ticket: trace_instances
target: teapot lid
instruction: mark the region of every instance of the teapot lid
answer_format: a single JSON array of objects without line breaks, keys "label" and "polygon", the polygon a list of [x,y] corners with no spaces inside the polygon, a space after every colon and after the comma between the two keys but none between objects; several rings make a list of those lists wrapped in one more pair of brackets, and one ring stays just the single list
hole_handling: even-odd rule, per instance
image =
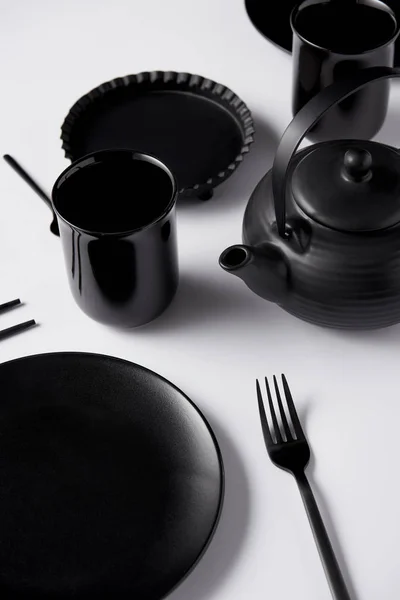
[{"label": "teapot lid", "polygon": [[394,225],[400,221],[400,153],[394,148],[375,142],[360,140],[341,140],[321,143],[310,147],[294,168],[291,185],[293,197],[298,206],[312,219],[324,225],[338,230],[359,232],[379,230]]}]

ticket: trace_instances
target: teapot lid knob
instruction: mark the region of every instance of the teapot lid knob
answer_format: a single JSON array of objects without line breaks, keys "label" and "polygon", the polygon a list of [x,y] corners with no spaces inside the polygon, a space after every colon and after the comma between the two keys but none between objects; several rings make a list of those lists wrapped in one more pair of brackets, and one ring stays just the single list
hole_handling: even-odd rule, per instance
[{"label": "teapot lid knob", "polygon": [[346,231],[374,231],[388,227],[400,222],[400,153],[394,148],[375,142],[364,140],[340,140],[315,145],[300,152],[292,164],[291,185],[292,198],[305,214],[315,221],[337,230]]},{"label": "teapot lid knob", "polygon": [[344,176],[352,181],[359,182],[368,180],[372,175],[371,167],[372,165],[372,155],[368,150],[354,146],[346,151],[344,157]]}]

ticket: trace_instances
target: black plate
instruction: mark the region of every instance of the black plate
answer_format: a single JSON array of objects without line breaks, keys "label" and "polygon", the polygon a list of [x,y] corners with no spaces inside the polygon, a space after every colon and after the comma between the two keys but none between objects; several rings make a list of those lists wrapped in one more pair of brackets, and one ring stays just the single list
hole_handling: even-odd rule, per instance
[{"label": "black plate", "polygon": [[66,157],[73,161],[89,153],[103,149],[128,148],[154,155],[164,162],[176,176],[181,195],[209,199],[212,195],[212,189],[226,179],[242,161],[252,142],[254,129],[251,113],[245,104],[228,88],[209,79],[186,73],[164,72],[156,71],[127,76],[102,84],[81,98],[71,109],[62,126],[62,139]]},{"label": "black plate", "polygon": [[[278,46],[289,52],[292,50],[292,32],[290,24],[290,16],[291,12],[296,5],[300,3],[299,0],[245,0],[246,9],[249,17],[253,24],[259,32]],[[400,20],[400,0],[385,0],[385,2],[394,12],[398,20]],[[400,66],[400,39],[398,39],[395,45],[395,66]]]},{"label": "black plate", "polygon": [[223,499],[223,465],[217,443],[209,426],[194,404],[176,387],[155,373],[129,362],[106,356],[80,353],[58,353],[33,356],[0,365],[0,566],[0,597],[4,600],[14,600],[153,599],[161,599],[186,576],[205,550],[217,525]]}]

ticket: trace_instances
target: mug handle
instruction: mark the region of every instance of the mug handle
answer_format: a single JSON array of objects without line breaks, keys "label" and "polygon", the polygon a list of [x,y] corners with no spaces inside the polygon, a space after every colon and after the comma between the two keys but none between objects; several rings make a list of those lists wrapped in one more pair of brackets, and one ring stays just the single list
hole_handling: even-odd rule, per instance
[{"label": "mug handle", "polygon": [[288,175],[291,162],[294,155],[300,144],[309,131],[322,117],[329,109],[366,85],[371,82],[400,76],[400,68],[394,68],[382,66],[362,69],[350,78],[338,81],[325,88],[315,96],[300,110],[284,132],[277,150],[272,169],[272,186],[277,227],[279,235],[283,238],[287,238],[289,234],[286,227],[286,196],[288,184]]}]

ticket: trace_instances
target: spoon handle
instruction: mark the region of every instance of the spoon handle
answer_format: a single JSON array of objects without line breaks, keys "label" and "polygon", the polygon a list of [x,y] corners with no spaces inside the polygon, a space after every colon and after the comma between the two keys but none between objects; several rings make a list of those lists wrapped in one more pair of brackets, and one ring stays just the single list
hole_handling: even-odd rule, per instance
[{"label": "spoon handle", "polygon": [[4,159],[17,173],[42,199],[51,209],[51,201],[49,197],[21,166],[14,158],[7,154],[3,156]]},{"label": "spoon handle", "polygon": [[44,191],[30,176],[22,167],[11,155],[5,154],[3,157],[4,159],[15,171],[36,193],[45,203],[49,207],[53,214],[53,220],[50,226],[50,228],[53,234],[59,236],[59,231],[57,219],[52,207],[52,203],[50,198]]}]

